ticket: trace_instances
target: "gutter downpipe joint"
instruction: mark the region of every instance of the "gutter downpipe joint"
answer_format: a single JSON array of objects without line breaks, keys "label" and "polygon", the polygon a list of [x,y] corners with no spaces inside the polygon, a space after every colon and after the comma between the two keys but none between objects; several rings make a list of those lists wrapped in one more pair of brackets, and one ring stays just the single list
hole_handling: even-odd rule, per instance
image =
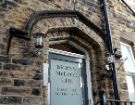
[{"label": "gutter downpipe joint", "polygon": [[113,56],[113,60],[114,58],[113,62],[109,62],[110,68],[111,66],[112,73],[113,87],[114,91],[114,95],[116,100],[120,100],[118,86],[117,73],[115,65],[114,61],[115,63],[115,58],[114,54],[115,56],[112,42],[112,34],[110,25],[109,21],[108,8],[107,0],[103,0],[104,15],[105,26],[106,30],[107,40],[107,45],[110,56]]}]

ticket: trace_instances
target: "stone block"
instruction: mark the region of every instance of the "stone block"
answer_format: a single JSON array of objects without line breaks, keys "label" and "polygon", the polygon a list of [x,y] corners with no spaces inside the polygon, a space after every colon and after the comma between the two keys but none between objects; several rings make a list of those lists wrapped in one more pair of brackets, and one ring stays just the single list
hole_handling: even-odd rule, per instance
[{"label": "stone block", "polygon": [[0,55],[0,62],[10,62],[11,59],[8,57]]},{"label": "stone block", "polygon": [[32,96],[34,97],[30,96],[28,97],[24,97],[23,101],[23,105],[42,105],[42,97],[36,97]]},{"label": "stone block", "polygon": [[41,80],[28,80],[28,86],[33,87],[41,87],[43,83]]},{"label": "stone block", "polygon": [[0,96],[0,105],[3,104],[13,104],[14,105],[23,103],[22,102],[22,97],[14,96]]},{"label": "stone block", "polygon": [[121,83],[120,87],[121,85],[121,89],[126,90],[128,90],[127,83]]},{"label": "stone block", "polygon": [[13,0],[12,1],[10,0],[3,0],[6,1],[2,3],[1,6],[6,9],[12,9],[18,6]]},{"label": "stone block", "polygon": [[33,63],[33,61],[24,59],[13,59],[12,62],[16,64],[28,65],[32,65]]},{"label": "stone block", "polygon": [[42,73],[36,73],[33,78],[35,80],[42,80],[43,76]]},{"label": "stone block", "polygon": [[4,64],[4,69],[7,70],[17,70],[21,69],[21,65],[13,64]]},{"label": "stone block", "polygon": [[32,95],[39,96],[41,93],[41,88],[33,88],[32,91]]},{"label": "stone block", "polygon": [[0,86],[8,86],[12,85],[12,80],[8,78],[0,78]]},{"label": "stone block", "polygon": [[128,97],[128,91],[120,91],[120,93],[121,99],[126,100],[130,99]]},{"label": "stone block", "polygon": [[[1,72],[0,70],[0,77],[7,77],[8,76],[8,72],[6,72],[2,70]],[[0,63],[0,67],[1,69],[1,65]]]},{"label": "stone block", "polygon": [[32,79],[33,77],[32,73],[33,75],[33,72],[27,72],[19,70],[15,70],[13,71],[9,71],[9,77],[13,78],[24,79]]},{"label": "stone block", "polygon": [[23,95],[24,96],[32,94],[31,93],[31,89],[27,87],[2,87],[1,92],[1,94],[6,95],[17,95],[22,96]]},{"label": "stone block", "polygon": [[14,82],[14,86],[23,86],[27,83],[26,82],[25,80],[15,79]]}]

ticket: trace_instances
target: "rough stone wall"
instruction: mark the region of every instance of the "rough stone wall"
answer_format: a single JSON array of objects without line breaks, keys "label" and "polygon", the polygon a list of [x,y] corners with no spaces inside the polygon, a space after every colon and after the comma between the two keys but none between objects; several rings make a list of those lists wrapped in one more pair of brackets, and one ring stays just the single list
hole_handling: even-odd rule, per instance
[{"label": "rough stone wall", "polygon": [[[44,62],[48,62],[48,53],[47,51],[49,47],[49,40],[53,40],[64,39],[66,38],[66,33],[58,32],[48,33],[49,39],[47,38],[45,39],[45,43],[44,47],[45,55],[41,57],[34,57],[31,55],[31,51],[33,50],[35,42],[34,33],[37,32],[44,32],[49,29],[53,28],[62,27],[77,27],[82,31],[84,31],[94,39],[92,40],[97,40],[98,45],[102,45],[100,47],[104,52],[104,43],[103,41],[97,34],[82,23],[77,20],[79,19],[61,18],[48,19],[41,21],[40,21],[34,26],[32,40],[30,41],[25,41],[21,39],[15,38],[13,38],[10,51],[8,55],[6,55],[7,46],[8,38],[8,29],[11,27],[15,27],[23,30],[24,29],[27,22],[32,14],[37,11],[46,10],[72,10],[74,9],[73,4],[73,0],[55,0],[51,1],[47,0],[2,0],[0,4],[0,105],[43,105],[41,104],[47,105],[47,87],[43,87],[42,84],[43,84],[42,77],[42,63]],[[93,0],[87,3],[85,2],[87,1],[77,1],[76,5],[76,9],[86,16],[96,24],[100,27],[102,27],[102,16],[100,8],[99,1]],[[93,88],[93,91],[98,92],[97,90],[99,86],[96,78],[100,76],[93,75],[93,85],[97,85],[97,88]],[[96,70],[98,71],[97,67],[96,69],[97,62],[93,60],[93,61],[90,62],[94,64],[92,68],[93,70],[92,74],[95,74]],[[90,52],[104,55],[104,53],[98,50],[98,51],[91,50]],[[96,55],[89,54],[94,58],[92,59],[96,59],[99,61]],[[79,37],[74,37],[74,40],[79,40]],[[82,41],[84,44],[89,42]],[[87,46],[91,46],[90,42]],[[94,45],[92,49],[96,49]],[[98,69],[100,70],[103,68],[101,67]],[[102,66],[105,63],[101,63]],[[60,33],[61,37],[58,36]],[[69,32],[68,35],[70,34]]]},{"label": "rough stone wall", "polygon": [[[10,0],[1,0],[0,9],[0,26],[1,28],[0,33],[4,35],[1,35],[0,51],[2,55],[3,54],[5,53],[8,35],[7,36],[8,32],[7,29],[9,29],[11,27],[15,27],[20,29],[24,29],[25,26],[30,17],[34,12],[44,10],[73,10],[73,5],[72,0],[57,0],[53,1],[45,0]],[[102,16],[100,8],[99,1],[95,0],[91,0],[88,4],[85,4],[85,2],[79,1],[76,4],[76,10],[78,10],[85,15],[96,24],[100,26],[102,26]],[[86,6],[89,5],[91,6]]]},{"label": "rough stone wall", "polygon": [[[44,19],[38,22],[34,27],[32,33],[32,41],[26,41],[17,38],[13,38],[10,51],[8,55],[6,55],[7,46],[8,38],[9,38],[8,33],[8,29],[11,27],[15,27],[23,30],[30,17],[34,12],[44,10],[74,10],[73,0],[0,0],[0,105],[47,105],[47,87],[42,86],[42,62],[48,62],[48,55],[49,41],[54,40],[65,39],[73,37],[74,41],[84,47],[89,51],[89,55],[91,59],[90,63],[91,67],[92,81],[92,87],[94,99],[95,103],[98,99],[98,92],[100,88],[104,88],[106,90],[108,98],[113,96],[113,91],[110,73],[106,72],[104,68],[106,61],[105,55],[107,52],[104,41],[102,39],[99,35],[82,23],[76,18],[52,18]],[[114,47],[120,48],[119,43],[121,39],[127,39],[134,43],[135,40],[133,36],[134,32],[134,25],[133,23],[135,19],[134,17],[120,0],[114,0],[110,2],[110,14],[112,31],[114,43]],[[75,8],[92,21],[102,29],[104,29],[103,17],[102,8],[102,4],[100,0],[89,0],[91,1],[83,0],[77,0],[76,6]],[[40,32],[46,33],[46,31],[51,29],[52,31],[48,33],[45,39],[44,48],[45,55],[41,57],[34,57],[30,54],[34,47],[35,38],[33,33]],[[127,90],[124,72],[122,67],[118,72],[121,95],[123,99],[127,99]],[[63,30],[56,29],[60,27],[77,27],[80,31],[85,32],[85,34],[91,38],[91,40],[83,39],[76,35],[70,36],[71,32],[67,29],[64,33]],[[117,61],[117,69],[122,61]],[[95,45],[93,41],[97,42]],[[81,40],[80,42],[76,40]]]},{"label": "rough stone wall", "polygon": [[[122,1],[123,0],[112,0],[114,1],[109,0],[111,1],[109,2],[111,5],[109,9],[110,13],[110,20],[112,31],[113,42],[114,48],[118,48],[119,52],[120,50],[120,42],[123,42],[128,44],[132,46],[133,53],[134,53],[134,49],[135,37],[134,38],[135,30],[134,32],[135,24],[135,19],[134,15]],[[128,99],[128,94],[126,81],[125,76],[125,71],[122,65],[120,68],[120,63],[121,65],[123,61],[121,60],[117,60],[116,63],[116,67],[118,71],[118,82],[119,86],[120,94],[121,99]]]}]

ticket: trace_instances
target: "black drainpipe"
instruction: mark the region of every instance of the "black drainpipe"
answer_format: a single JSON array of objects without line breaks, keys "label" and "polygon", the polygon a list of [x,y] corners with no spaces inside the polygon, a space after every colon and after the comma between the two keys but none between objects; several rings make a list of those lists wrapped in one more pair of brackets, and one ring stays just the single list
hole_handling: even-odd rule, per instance
[{"label": "black drainpipe", "polygon": [[117,72],[115,66],[115,62],[114,64],[115,60],[115,58],[114,54],[115,56],[112,42],[112,36],[111,29],[109,21],[108,11],[108,7],[107,0],[103,0],[104,19],[105,23],[106,32],[107,40],[106,38],[107,42],[107,45],[109,53],[109,57],[113,59],[113,60],[109,62],[109,65],[112,71],[112,74],[113,86],[115,99],[119,100],[120,99],[119,94],[118,88],[118,84],[117,81],[118,83],[117,76]]}]

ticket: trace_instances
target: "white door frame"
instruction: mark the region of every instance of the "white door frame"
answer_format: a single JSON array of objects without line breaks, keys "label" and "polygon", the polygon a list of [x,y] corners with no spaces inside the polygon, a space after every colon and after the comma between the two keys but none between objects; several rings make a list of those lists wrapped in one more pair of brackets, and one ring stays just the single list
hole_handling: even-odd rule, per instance
[{"label": "white door frame", "polygon": [[[91,76],[90,63],[90,59],[88,51],[82,47],[71,41],[63,40],[59,40],[61,41],[53,41],[49,42],[50,45],[64,43],[64,42],[68,42],[68,43],[84,53],[85,55],[78,54],[69,52],[56,49],[49,48],[49,52],[48,50],[49,53],[54,53],[64,55],[75,57],[83,59],[85,59],[86,67],[87,82],[88,90],[88,97],[89,105],[93,105],[93,101],[92,88]],[[48,105],[50,105],[50,84],[48,81]]]}]

